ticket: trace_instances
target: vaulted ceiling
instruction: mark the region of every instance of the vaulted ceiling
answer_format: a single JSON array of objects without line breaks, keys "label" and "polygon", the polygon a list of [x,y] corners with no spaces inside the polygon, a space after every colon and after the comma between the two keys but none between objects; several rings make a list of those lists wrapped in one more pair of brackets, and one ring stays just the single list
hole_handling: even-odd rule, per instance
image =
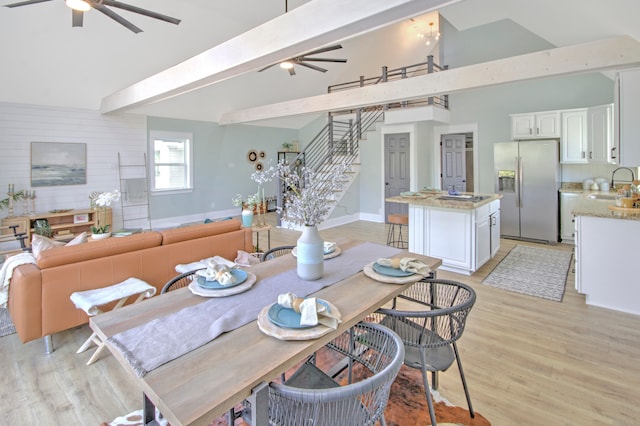
[{"label": "vaulted ceiling", "polygon": [[[0,8],[0,59],[0,101],[98,110],[104,97],[158,73],[285,13],[285,0],[237,0],[229,3],[215,0],[124,0],[130,4],[182,19],[181,24],[177,26],[126,12],[118,12],[145,31],[137,35],[95,11],[86,12],[83,28],[71,28],[71,13],[62,0],[53,1],[17,8]],[[293,77],[277,67],[261,72],[249,72],[168,100],[132,108],[126,112],[217,122],[222,114],[230,111],[326,93],[327,86],[357,79],[361,75],[377,75],[382,66],[396,67],[422,61],[431,52],[415,36],[407,19],[396,24],[342,41],[343,49],[322,56],[348,58],[347,64],[324,64],[329,71],[323,74],[309,69],[298,69]],[[619,35],[629,35],[640,41],[640,28],[637,24],[640,8],[638,0],[619,0],[612,2],[593,0],[538,0],[534,2],[518,0],[464,0],[439,9],[441,15],[460,31],[504,19],[510,19],[556,46],[564,46]],[[281,119],[264,124],[299,127],[306,121]],[[304,4],[309,0],[289,0],[289,11]],[[0,0],[0,6],[16,1]],[[261,46],[246,46],[247,50]]]}]

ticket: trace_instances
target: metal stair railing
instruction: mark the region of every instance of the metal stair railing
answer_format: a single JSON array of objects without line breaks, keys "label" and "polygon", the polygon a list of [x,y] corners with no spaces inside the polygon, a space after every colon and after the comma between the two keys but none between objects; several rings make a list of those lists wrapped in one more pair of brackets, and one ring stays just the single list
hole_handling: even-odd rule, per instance
[{"label": "metal stair railing", "polygon": [[[330,120],[324,127],[294,160],[294,164],[298,162],[318,175],[328,172],[336,164],[355,164],[359,157],[359,142],[363,134],[384,115],[384,109],[381,105],[372,107],[361,108],[356,111],[356,118],[348,121]],[[315,181],[316,191],[321,198],[333,199],[328,183],[321,178]],[[283,206],[283,190],[282,181],[278,182],[278,206]]]}]

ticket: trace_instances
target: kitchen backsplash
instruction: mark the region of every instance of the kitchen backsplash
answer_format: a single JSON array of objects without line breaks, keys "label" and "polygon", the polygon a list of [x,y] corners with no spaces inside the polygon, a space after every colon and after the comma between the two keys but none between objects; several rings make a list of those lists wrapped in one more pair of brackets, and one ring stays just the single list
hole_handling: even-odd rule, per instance
[{"label": "kitchen backsplash", "polygon": [[[585,179],[590,178],[597,178],[601,177],[610,180],[613,171],[620,166],[607,164],[601,165],[595,165],[591,164],[587,165],[573,164],[563,164],[561,167],[562,182],[581,182]],[[620,178],[627,179],[627,174],[616,175],[616,179]],[[638,176],[638,168],[631,168],[634,170],[635,176]]]}]

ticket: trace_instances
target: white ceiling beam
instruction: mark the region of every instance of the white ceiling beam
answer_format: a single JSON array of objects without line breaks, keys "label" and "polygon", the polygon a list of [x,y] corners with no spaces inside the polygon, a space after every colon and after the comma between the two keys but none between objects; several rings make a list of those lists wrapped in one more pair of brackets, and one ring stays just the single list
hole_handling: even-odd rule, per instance
[{"label": "white ceiling beam", "polygon": [[546,77],[610,70],[640,66],[640,43],[627,35],[614,38],[546,50],[492,61],[386,83],[251,108],[222,114],[220,124],[240,123],[307,114],[342,110],[454,93],[466,90]]},{"label": "white ceiling beam", "polygon": [[121,112],[127,109],[176,96],[247,72],[254,71],[313,49],[363,34],[408,18],[460,1],[460,0],[314,0],[172,67],[103,98],[101,105],[101,113]]}]

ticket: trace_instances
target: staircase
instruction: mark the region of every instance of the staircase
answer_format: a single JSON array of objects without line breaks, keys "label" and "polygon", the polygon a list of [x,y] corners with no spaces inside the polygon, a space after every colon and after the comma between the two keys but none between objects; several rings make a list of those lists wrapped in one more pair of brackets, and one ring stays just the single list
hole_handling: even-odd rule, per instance
[{"label": "staircase", "polygon": [[[375,124],[384,121],[384,111],[394,108],[404,108],[416,106],[433,105],[448,109],[448,95],[442,96],[360,108],[353,110],[333,112],[328,114],[328,123],[294,160],[315,172],[320,176],[330,170],[337,164],[350,164],[350,169],[343,190],[337,193],[329,193],[330,189],[325,185],[321,179],[316,183],[318,192],[322,198],[330,200],[332,207],[322,220],[326,220],[331,214],[360,172],[360,158],[359,145],[361,141],[366,139],[366,132],[375,129]],[[370,78],[360,77],[359,80],[329,87],[328,92],[346,90],[367,85],[384,83],[391,80],[408,78],[426,73],[440,72],[448,68],[436,65],[431,54],[425,62],[392,70],[382,67],[382,75]],[[277,206],[283,206],[284,189],[279,181],[277,200]],[[278,226],[283,225],[279,214],[278,219]]]}]

